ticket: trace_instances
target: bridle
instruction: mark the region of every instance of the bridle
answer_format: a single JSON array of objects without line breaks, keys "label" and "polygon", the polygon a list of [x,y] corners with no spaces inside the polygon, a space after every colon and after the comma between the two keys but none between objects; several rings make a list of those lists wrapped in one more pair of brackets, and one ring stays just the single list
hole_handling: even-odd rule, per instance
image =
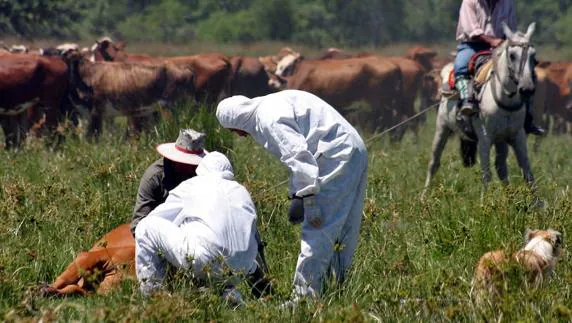
[{"label": "bridle", "polygon": [[[493,57],[494,62],[492,74],[494,75],[494,79],[501,84],[503,93],[509,97],[507,98],[513,98],[518,92],[519,81],[524,72],[525,66],[528,60],[528,53],[533,46],[528,42],[518,42],[510,40],[507,40],[503,50],[507,60],[510,60],[509,53],[509,48],[514,47],[518,47],[522,48],[522,52],[518,66],[518,70],[514,71],[513,64],[507,64],[508,74],[509,79],[515,86],[517,90],[511,91],[507,90],[502,82],[498,73],[498,59],[502,53],[500,53]],[[522,107],[522,101],[513,106],[506,106],[500,103],[500,96],[494,85],[491,89],[492,91],[493,97],[497,104],[502,108],[509,111],[516,111]]]}]

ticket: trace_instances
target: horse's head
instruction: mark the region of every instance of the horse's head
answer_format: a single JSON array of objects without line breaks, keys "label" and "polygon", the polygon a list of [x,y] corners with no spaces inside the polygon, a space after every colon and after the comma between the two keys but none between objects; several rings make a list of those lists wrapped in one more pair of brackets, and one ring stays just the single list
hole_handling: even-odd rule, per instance
[{"label": "horse's head", "polygon": [[515,94],[518,92],[524,97],[529,97],[533,95],[535,90],[535,80],[534,67],[536,63],[536,50],[530,41],[531,37],[535,30],[535,23],[530,24],[525,34],[519,31],[513,32],[503,21],[503,30],[507,40],[499,47],[495,51],[495,59],[497,59],[497,73],[506,90]]}]

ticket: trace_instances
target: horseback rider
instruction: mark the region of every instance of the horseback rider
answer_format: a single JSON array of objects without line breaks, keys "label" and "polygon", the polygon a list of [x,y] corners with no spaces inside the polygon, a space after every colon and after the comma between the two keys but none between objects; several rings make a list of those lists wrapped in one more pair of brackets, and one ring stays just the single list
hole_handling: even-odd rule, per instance
[{"label": "horseback rider", "polygon": [[[504,41],[505,37],[502,27],[502,22],[506,23],[511,29],[515,29],[517,24],[516,20],[514,0],[463,0],[460,10],[456,38],[460,43],[457,47],[457,53],[454,65],[455,81],[455,86],[459,93],[459,110],[457,119],[462,130],[466,133],[472,133],[470,118],[477,111],[476,100],[473,94],[473,86],[468,66],[472,56],[479,51],[491,50],[497,47]],[[531,100],[526,100],[526,116],[524,126],[526,133],[541,135],[545,132],[542,128],[533,124],[533,117]]]}]

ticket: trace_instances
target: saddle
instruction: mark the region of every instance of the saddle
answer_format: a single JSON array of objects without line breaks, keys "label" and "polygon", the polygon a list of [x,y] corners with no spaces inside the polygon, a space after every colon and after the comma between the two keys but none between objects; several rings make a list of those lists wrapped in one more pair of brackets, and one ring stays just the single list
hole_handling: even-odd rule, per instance
[{"label": "saddle", "polygon": [[[473,85],[475,89],[476,94],[480,89],[490,78],[492,74],[493,68],[493,62],[491,58],[492,54],[492,50],[486,50],[484,51],[480,51],[474,54],[471,58],[468,65],[469,69],[469,74],[473,81]],[[448,82],[449,89],[445,89],[449,92],[456,92],[455,83],[454,69],[452,69],[449,75]]]}]

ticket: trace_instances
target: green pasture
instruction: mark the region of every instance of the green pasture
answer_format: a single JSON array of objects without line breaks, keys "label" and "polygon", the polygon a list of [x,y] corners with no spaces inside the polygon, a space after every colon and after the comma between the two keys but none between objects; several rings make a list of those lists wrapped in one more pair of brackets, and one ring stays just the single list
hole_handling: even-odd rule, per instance
[{"label": "green pasture", "polygon": [[[523,182],[512,153],[509,160],[511,185],[505,188],[495,179],[481,206],[480,168],[464,169],[458,155],[458,141],[454,138],[446,150],[440,170],[425,203],[419,200],[427,166],[433,132],[434,110],[416,138],[409,132],[401,143],[391,143],[387,135],[369,145],[369,179],[360,242],[348,280],[339,288],[330,285],[321,300],[310,304],[303,303],[294,311],[282,311],[277,307],[288,298],[299,247],[300,227],[288,224],[286,213],[288,203],[286,186],[275,186],[287,178],[287,170],[251,139],[235,137],[218,126],[211,110],[184,105],[173,116],[137,140],[123,138],[124,128],[120,125],[105,132],[97,143],[70,135],[60,151],[53,153],[46,150],[41,140],[32,140],[20,154],[0,151],[0,320],[7,321],[139,321],[232,321],[247,322],[270,321],[363,321],[382,322],[405,321],[572,321],[572,270],[569,253],[565,250],[552,279],[539,289],[524,290],[521,278],[509,279],[504,297],[483,308],[476,308],[470,298],[471,280],[475,263],[484,252],[500,248],[515,250],[521,246],[525,228],[555,228],[564,232],[565,246],[572,228],[572,138],[548,136],[530,157],[545,209],[530,208],[533,197]],[[233,311],[211,290],[199,290],[179,276],[170,286],[170,292],[147,299],[140,297],[135,281],[127,281],[110,295],[57,299],[40,297],[38,285],[52,281],[80,251],[88,249],[100,237],[114,227],[130,220],[139,179],[148,165],[159,157],[153,148],[158,143],[175,140],[179,127],[190,127],[207,132],[209,139],[207,149],[224,151],[232,160],[238,180],[248,188],[257,204],[259,228],[267,245],[267,258],[277,291],[274,296],[261,300],[252,299],[246,286],[239,286],[248,305]]]}]

